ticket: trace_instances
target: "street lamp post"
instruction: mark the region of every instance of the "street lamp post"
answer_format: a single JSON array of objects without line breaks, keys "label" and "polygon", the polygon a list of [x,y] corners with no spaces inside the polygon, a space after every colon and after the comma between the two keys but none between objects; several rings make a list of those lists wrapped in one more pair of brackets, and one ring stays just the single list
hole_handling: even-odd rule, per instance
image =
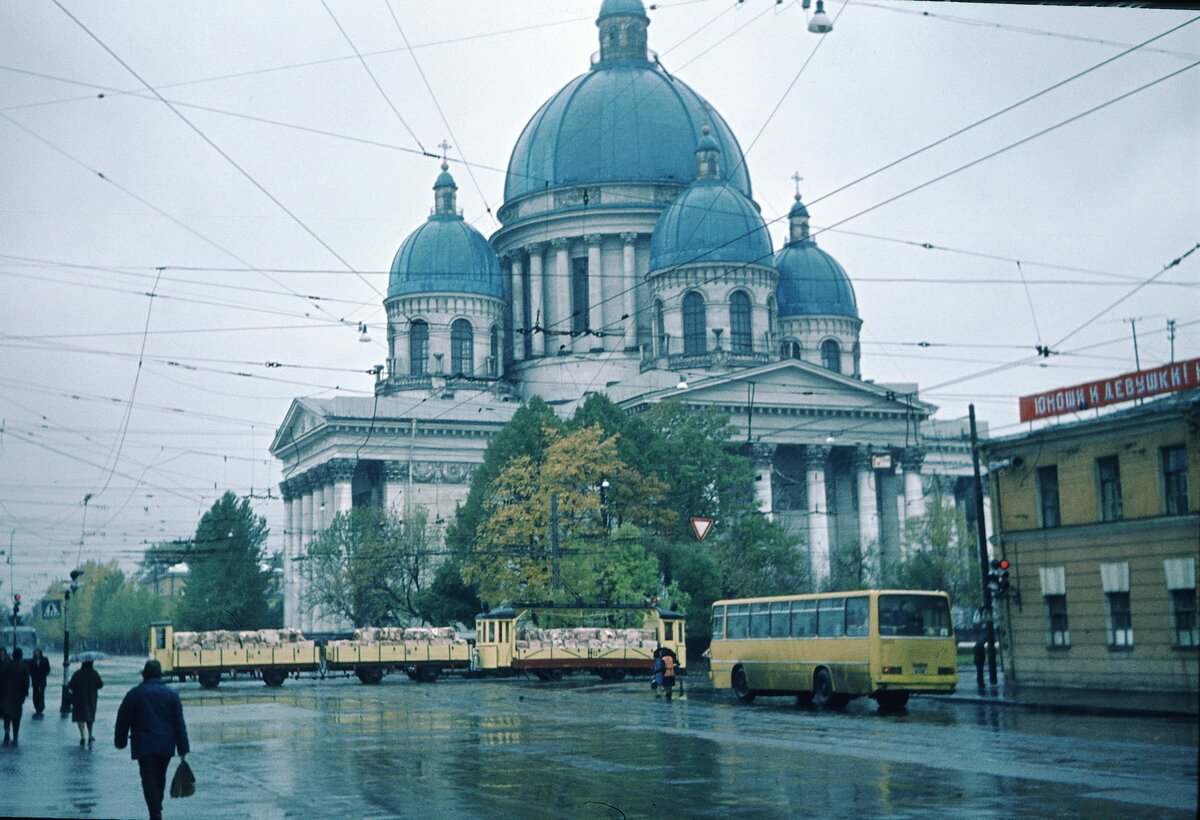
[{"label": "street lamp post", "polygon": [[69,645],[70,639],[68,613],[68,605],[71,594],[79,589],[78,578],[83,575],[83,571],[75,568],[70,574],[71,581],[68,588],[64,592],[63,608],[62,612],[63,624],[63,675],[62,694],[60,708],[60,716],[65,717],[71,713],[71,698],[69,692]]}]

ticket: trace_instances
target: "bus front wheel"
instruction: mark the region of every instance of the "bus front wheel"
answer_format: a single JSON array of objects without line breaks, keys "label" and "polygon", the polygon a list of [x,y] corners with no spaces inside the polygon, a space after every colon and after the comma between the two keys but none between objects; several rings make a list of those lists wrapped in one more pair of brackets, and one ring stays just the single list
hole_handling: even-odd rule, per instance
[{"label": "bus front wheel", "polygon": [[739,702],[746,703],[750,703],[754,700],[755,696],[754,692],[750,689],[744,668],[739,667],[732,672],[732,685],[733,691]]}]

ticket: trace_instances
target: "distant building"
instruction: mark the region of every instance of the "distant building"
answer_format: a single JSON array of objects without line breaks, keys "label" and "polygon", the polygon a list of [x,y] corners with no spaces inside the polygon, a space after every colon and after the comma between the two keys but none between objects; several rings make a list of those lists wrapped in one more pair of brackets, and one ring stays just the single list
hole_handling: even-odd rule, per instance
[{"label": "distant building", "polygon": [[1197,560],[1200,549],[1200,445],[1200,395],[1195,391],[1089,420],[1064,424],[985,443],[986,460],[1011,464],[992,473],[992,504],[998,541],[993,550],[1010,561],[1011,592],[999,606],[1007,625],[1006,672],[1019,684],[1099,688],[1197,692],[1200,685],[1200,635],[1197,617]]},{"label": "distant building", "polygon": [[[818,581],[829,578],[830,550],[853,540],[873,546],[884,561],[901,556],[905,520],[923,514],[929,490],[962,490],[929,474],[921,428],[936,408],[918,398],[917,385],[879,385],[862,377],[859,333],[862,324],[850,276],[810,235],[808,210],[798,194],[788,216],[788,242],[776,250],[752,193],[749,169],[736,137],[719,113],[681,79],[667,74],[647,45],[648,18],[641,0],[603,0],[597,20],[600,47],[589,67],[538,108],[518,138],[510,158],[497,231],[488,239],[470,225],[456,205],[457,186],[445,162],[433,185],[432,214],[401,243],[392,263],[386,299],[388,353],[372,397],[297,398],[277,431],[270,450],[281,461],[287,526],[284,556],[286,625],[317,631],[333,627],[306,604],[305,546],[340,512],[359,506],[395,508],[423,504],[435,524],[451,519],[490,440],[526,398],[539,395],[565,416],[592,393],[603,393],[628,412],[637,413],[667,399],[724,410],[745,434],[756,472],[755,491],[761,508],[804,543]],[[936,443],[935,469],[968,475],[969,453],[956,430]]]}]

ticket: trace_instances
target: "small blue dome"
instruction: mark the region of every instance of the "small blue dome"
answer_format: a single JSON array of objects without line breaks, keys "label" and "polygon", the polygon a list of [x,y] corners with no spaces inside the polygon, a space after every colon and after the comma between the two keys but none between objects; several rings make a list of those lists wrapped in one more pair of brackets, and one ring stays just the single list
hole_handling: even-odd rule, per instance
[{"label": "small blue dome", "polygon": [[501,269],[497,256],[483,235],[456,214],[434,214],[403,242],[392,263],[387,296],[392,297],[429,293],[469,294],[504,299]]},{"label": "small blue dome", "polygon": [[[708,123],[724,157],[725,179],[745,196],[751,197],[751,185],[743,154],[731,129],[707,102],[678,78],[670,78],[645,60],[613,60],[598,63],[591,71],[571,81],[542,106],[525,127],[514,148],[508,166],[505,188],[505,203],[532,193],[564,186],[611,182],[670,182],[686,184],[696,178],[695,149],[700,126]],[[640,6],[640,2],[611,0],[612,6]],[[601,14],[605,14],[610,3],[606,2]]]},{"label": "small blue dome", "polygon": [[647,17],[643,3],[639,0],[604,0],[599,11],[597,22],[610,16],[619,15],[635,15],[643,18]]},{"label": "small blue dome", "polygon": [[809,212],[797,193],[797,195],[794,204],[790,210],[788,216],[789,218],[800,217],[809,217]]},{"label": "small blue dome", "polygon": [[[816,245],[810,238],[788,244],[775,255],[774,264],[780,275],[777,290],[778,316],[783,317],[802,315],[839,315],[859,318],[854,291],[849,278],[840,264]],[[796,206],[804,208],[798,201]]]},{"label": "small blue dome", "polygon": [[765,223],[752,203],[736,189],[719,179],[700,179],[693,183],[660,216],[652,235],[651,246],[650,271],[691,262],[725,262],[771,264],[772,244]]}]

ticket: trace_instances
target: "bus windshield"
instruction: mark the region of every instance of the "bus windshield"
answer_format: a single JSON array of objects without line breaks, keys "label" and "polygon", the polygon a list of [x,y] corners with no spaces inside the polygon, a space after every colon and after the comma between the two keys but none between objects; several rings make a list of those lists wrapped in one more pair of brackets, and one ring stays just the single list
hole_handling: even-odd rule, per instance
[{"label": "bus windshield", "polygon": [[881,594],[878,599],[879,623],[880,636],[946,637],[952,634],[952,626],[948,604],[945,598],[940,596],[912,594]]}]

